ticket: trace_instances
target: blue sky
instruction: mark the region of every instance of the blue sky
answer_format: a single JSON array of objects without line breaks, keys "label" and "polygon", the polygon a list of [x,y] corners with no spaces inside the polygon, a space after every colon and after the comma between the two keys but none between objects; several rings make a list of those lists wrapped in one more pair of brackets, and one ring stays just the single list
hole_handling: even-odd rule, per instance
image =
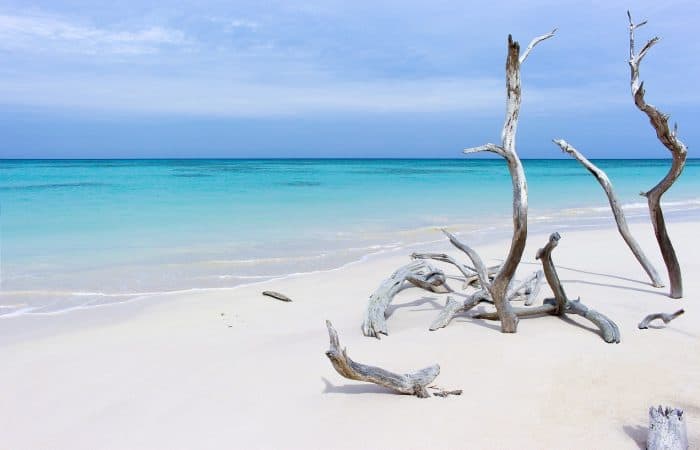
[{"label": "blue sky", "polygon": [[503,117],[505,41],[509,32],[525,46],[532,37],[558,27],[558,36],[538,46],[523,67],[523,106],[518,144],[522,157],[559,157],[551,138],[564,137],[590,157],[668,157],[641,113],[634,108],[629,89],[626,9],[633,7],[633,16],[650,20],[638,33],[638,42],[659,34],[663,38],[641,65],[649,101],[672,115],[691,151],[698,139],[700,51],[695,28],[700,21],[698,1],[636,2],[531,0],[527,2],[463,1],[195,1],[109,1],[54,0],[34,2],[0,2],[0,157],[459,157],[462,148],[498,140]]}]

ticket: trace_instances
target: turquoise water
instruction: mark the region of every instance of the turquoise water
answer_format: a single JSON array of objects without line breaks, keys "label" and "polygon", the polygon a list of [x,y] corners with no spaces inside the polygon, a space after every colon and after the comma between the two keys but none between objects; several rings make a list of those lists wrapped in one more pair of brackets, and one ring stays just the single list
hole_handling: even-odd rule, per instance
[{"label": "turquoise water", "polygon": [[[282,275],[337,267],[375,252],[439,238],[434,227],[448,225],[466,232],[509,226],[511,186],[507,170],[502,160],[464,159],[447,160],[0,160],[0,223],[2,260],[0,314],[50,312],[132,298],[145,293],[195,288],[226,287]],[[524,164],[529,184],[531,221],[578,220],[582,217],[609,216],[604,195],[592,176],[573,160],[525,160]],[[654,185],[667,172],[669,160],[601,160],[595,162],[607,172],[631,214],[645,215],[645,203],[637,193]],[[700,160],[689,160],[682,177],[665,198],[669,209],[693,211],[700,207]]]}]

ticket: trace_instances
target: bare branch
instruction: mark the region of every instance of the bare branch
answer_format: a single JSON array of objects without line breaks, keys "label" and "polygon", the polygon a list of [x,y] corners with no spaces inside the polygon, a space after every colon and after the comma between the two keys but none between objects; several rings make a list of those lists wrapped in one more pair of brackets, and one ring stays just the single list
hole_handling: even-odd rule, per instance
[{"label": "bare branch", "polygon": [[554,28],[552,31],[546,34],[536,37],[530,42],[525,51],[519,58],[519,64],[523,64],[531,52],[537,44],[554,36],[558,28]]},{"label": "bare branch", "polygon": [[576,149],[563,139],[560,139],[552,141],[556,144],[566,153],[572,156],[584,166],[597,180],[605,192],[607,197],[620,234],[628,246],[651,280],[653,286],[658,287],[663,287],[663,283],[657,271],[646,256],[638,243],[629,230],[623,210],[613,189],[613,187],[606,173],[590,161]]},{"label": "bare branch", "polygon": [[467,154],[471,154],[481,152],[489,152],[497,154],[505,158],[505,150],[501,147],[495,144],[487,143],[487,144],[477,147],[465,149],[464,148],[463,153]]},{"label": "bare branch", "polygon": [[631,19],[631,14],[627,14],[630,19],[629,33],[630,39],[630,56],[629,63],[631,74],[631,88],[635,106],[647,116],[659,140],[671,153],[673,160],[671,167],[665,177],[655,186],[644,195],[647,199],[654,231],[667,269],[670,282],[670,298],[680,298],[683,294],[681,269],[673,246],[666,229],[665,219],[660,204],[662,195],[667,191],[680,176],[684,168],[687,155],[687,146],[678,138],[676,128],[672,131],[669,126],[668,120],[669,116],[646,102],[645,97],[644,83],[640,81],[639,64],[650,48],[658,42],[658,38],[654,38],[647,42],[640,53],[636,56],[634,48],[634,31],[642,24],[634,25]]},{"label": "bare branch", "polygon": [[468,256],[474,265],[482,288],[488,289],[491,285],[486,267],[478,254],[468,246],[460,241],[451,233],[445,229],[441,230],[448,238],[452,244]]}]

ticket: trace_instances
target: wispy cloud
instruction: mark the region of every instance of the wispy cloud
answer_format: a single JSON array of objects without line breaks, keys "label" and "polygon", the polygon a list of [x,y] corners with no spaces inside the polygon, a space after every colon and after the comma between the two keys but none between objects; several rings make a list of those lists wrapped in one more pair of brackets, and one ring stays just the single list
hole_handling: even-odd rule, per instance
[{"label": "wispy cloud", "polygon": [[134,54],[153,53],[166,46],[174,46],[186,44],[188,40],[182,31],[156,26],[137,29],[103,28],[79,23],[48,15],[30,14],[0,14],[0,48],[8,50],[37,51],[54,51],[69,53],[94,54],[101,53]]},{"label": "wispy cloud", "polygon": [[[265,117],[328,114],[384,114],[457,112],[473,116],[502,114],[505,105],[502,79],[468,79],[376,80],[369,82],[344,82],[315,80],[313,84],[270,84],[214,78],[184,79],[157,77],[123,78],[106,76],[97,83],[90,80],[37,77],[0,81],[0,98],[7,102],[30,107],[59,108],[151,114],[177,114],[230,117]],[[629,103],[625,92],[617,92],[607,84],[567,89],[529,86],[524,95],[524,102],[529,114],[548,115],[574,110],[578,112],[606,110],[616,105]]]}]

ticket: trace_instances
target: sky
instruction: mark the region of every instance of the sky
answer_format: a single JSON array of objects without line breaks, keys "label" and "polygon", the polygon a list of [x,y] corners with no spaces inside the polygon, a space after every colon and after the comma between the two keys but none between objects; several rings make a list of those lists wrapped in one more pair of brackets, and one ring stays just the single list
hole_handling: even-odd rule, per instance
[{"label": "sky", "polygon": [[637,20],[650,20],[637,34],[639,44],[656,35],[663,39],[647,56],[641,68],[648,101],[671,115],[693,158],[694,142],[699,141],[700,93],[696,86],[700,70],[700,44],[694,31],[700,21],[700,2],[638,0],[634,2],[545,0],[515,1],[336,1],[197,0],[176,2],[127,0],[104,2],[78,0],[0,1],[0,158],[270,157],[461,157],[461,149],[499,140],[505,108],[504,66],[508,33],[524,46],[534,37],[558,27],[557,36],[537,46],[522,68],[523,100],[517,146],[523,158],[563,157],[551,138],[565,138],[590,158],[626,158],[669,157],[642,113],[634,107],[629,86],[627,8]]}]

